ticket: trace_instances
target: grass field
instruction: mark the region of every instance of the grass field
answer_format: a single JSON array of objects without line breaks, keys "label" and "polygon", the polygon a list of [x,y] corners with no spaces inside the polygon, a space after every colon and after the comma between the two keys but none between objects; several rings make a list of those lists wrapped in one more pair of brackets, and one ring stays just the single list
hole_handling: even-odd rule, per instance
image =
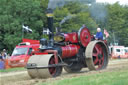
[{"label": "grass field", "polygon": [[78,77],[68,78],[68,79],[66,78],[62,80],[58,80],[50,82],[51,81],[43,83],[37,85],[128,85],[128,69],[124,69],[126,70],[118,70],[111,72],[106,72],[94,74],[87,75],[83,76],[85,75]]},{"label": "grass field", "polygon": [[21,68],[15,68],[3,69],[0,70],[1,73],[8,72],[21,71],[25,70],[25,68],[23,67],[19,67]]}]

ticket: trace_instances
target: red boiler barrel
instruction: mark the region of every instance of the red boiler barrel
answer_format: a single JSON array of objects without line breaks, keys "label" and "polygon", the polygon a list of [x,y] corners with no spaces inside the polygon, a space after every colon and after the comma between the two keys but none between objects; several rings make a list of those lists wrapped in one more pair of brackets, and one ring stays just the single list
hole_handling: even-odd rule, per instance
[{"label": "red boiler barrel", "polygon": [[62,56],[60,57],[64,58],[68,58],[76,55],[78,52],[80,48],[80,46],[78,45],[69,45],[61,47],[62,49]]}]

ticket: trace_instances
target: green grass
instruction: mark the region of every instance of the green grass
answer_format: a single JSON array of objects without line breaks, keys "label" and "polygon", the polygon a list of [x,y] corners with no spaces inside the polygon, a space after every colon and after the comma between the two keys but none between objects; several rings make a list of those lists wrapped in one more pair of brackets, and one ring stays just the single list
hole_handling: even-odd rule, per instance
[{"label": "green grass", "polygon": [[5,72],[11,72],[18,71],[22,71],[26,69],[23,67],[19,67],[21,68],[13,68],[5,69],[1,69],[0,72],[4,73]]},{"label": "green grass", "polygon": [[70,78],[66,78],[62,80],[51,81],[39,84],[40,85],[128,85],[128,68],[127,70],[123,70],[119,71],[118,70],[113,72],[106,72],[94,74],[88,75],[83,76],[85,75],[78,77]]}]

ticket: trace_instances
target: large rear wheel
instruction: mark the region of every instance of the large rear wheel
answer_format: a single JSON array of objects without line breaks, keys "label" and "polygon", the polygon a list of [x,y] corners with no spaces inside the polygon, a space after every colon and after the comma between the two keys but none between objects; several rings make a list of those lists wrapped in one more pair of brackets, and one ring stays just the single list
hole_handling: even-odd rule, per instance
[{"label": "large rear wheel", "polygon": [[85,56],[86,56],[85,60],[87,65],[90,71],[91,70],[98,70],[105,69],[107,67],[108,63],[109,56],[108,53],[108,49],[106,45],[103,41],[91,41],[88,45],[86,49]]}]

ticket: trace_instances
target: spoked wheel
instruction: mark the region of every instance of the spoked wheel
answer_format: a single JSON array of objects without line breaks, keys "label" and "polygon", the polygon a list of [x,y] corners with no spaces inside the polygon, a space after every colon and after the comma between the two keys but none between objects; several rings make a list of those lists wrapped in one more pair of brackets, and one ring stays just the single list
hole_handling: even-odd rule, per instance
[{"label": "spoked wheel", "polygon": [[[59,67],[50,67],[48,68],[50,73],[53,77],[59,76],[61,74],[62,70],[62,66],[57,66]],[[52,57],[51,58],[49,62],[49,65],[53,65],[57,63],[56,62],[54,56]]]},{"label": "spoked wheel", "polygon": [[103,52],[103,49],[100,44],[96,44],[94,47],[93,52],[93,62],[95,66],[97,66],[96,70],[97,69],[103,68],[102,67],[104,63],[104,56],[105,52]]},{"label": "spoked wheel", "polygon": [[86,59],[85,57],[86,61],[85,59],[87,65],[90,71],[91,70],[100,70],[106,68],[108,63],[108,49],[106,45],[106,43],[105,45],[103,41],[93,41],[89,43],[86,49],[85,55],[86,53]]},{"label": "spoked wheel", "polygon": [[71,73],[73,73],[80,72],[82,68],[81,63],[77,62],[71,62],[73,63],[68,63],[69,66],[65,66],[64,68],[66,72]]}]

